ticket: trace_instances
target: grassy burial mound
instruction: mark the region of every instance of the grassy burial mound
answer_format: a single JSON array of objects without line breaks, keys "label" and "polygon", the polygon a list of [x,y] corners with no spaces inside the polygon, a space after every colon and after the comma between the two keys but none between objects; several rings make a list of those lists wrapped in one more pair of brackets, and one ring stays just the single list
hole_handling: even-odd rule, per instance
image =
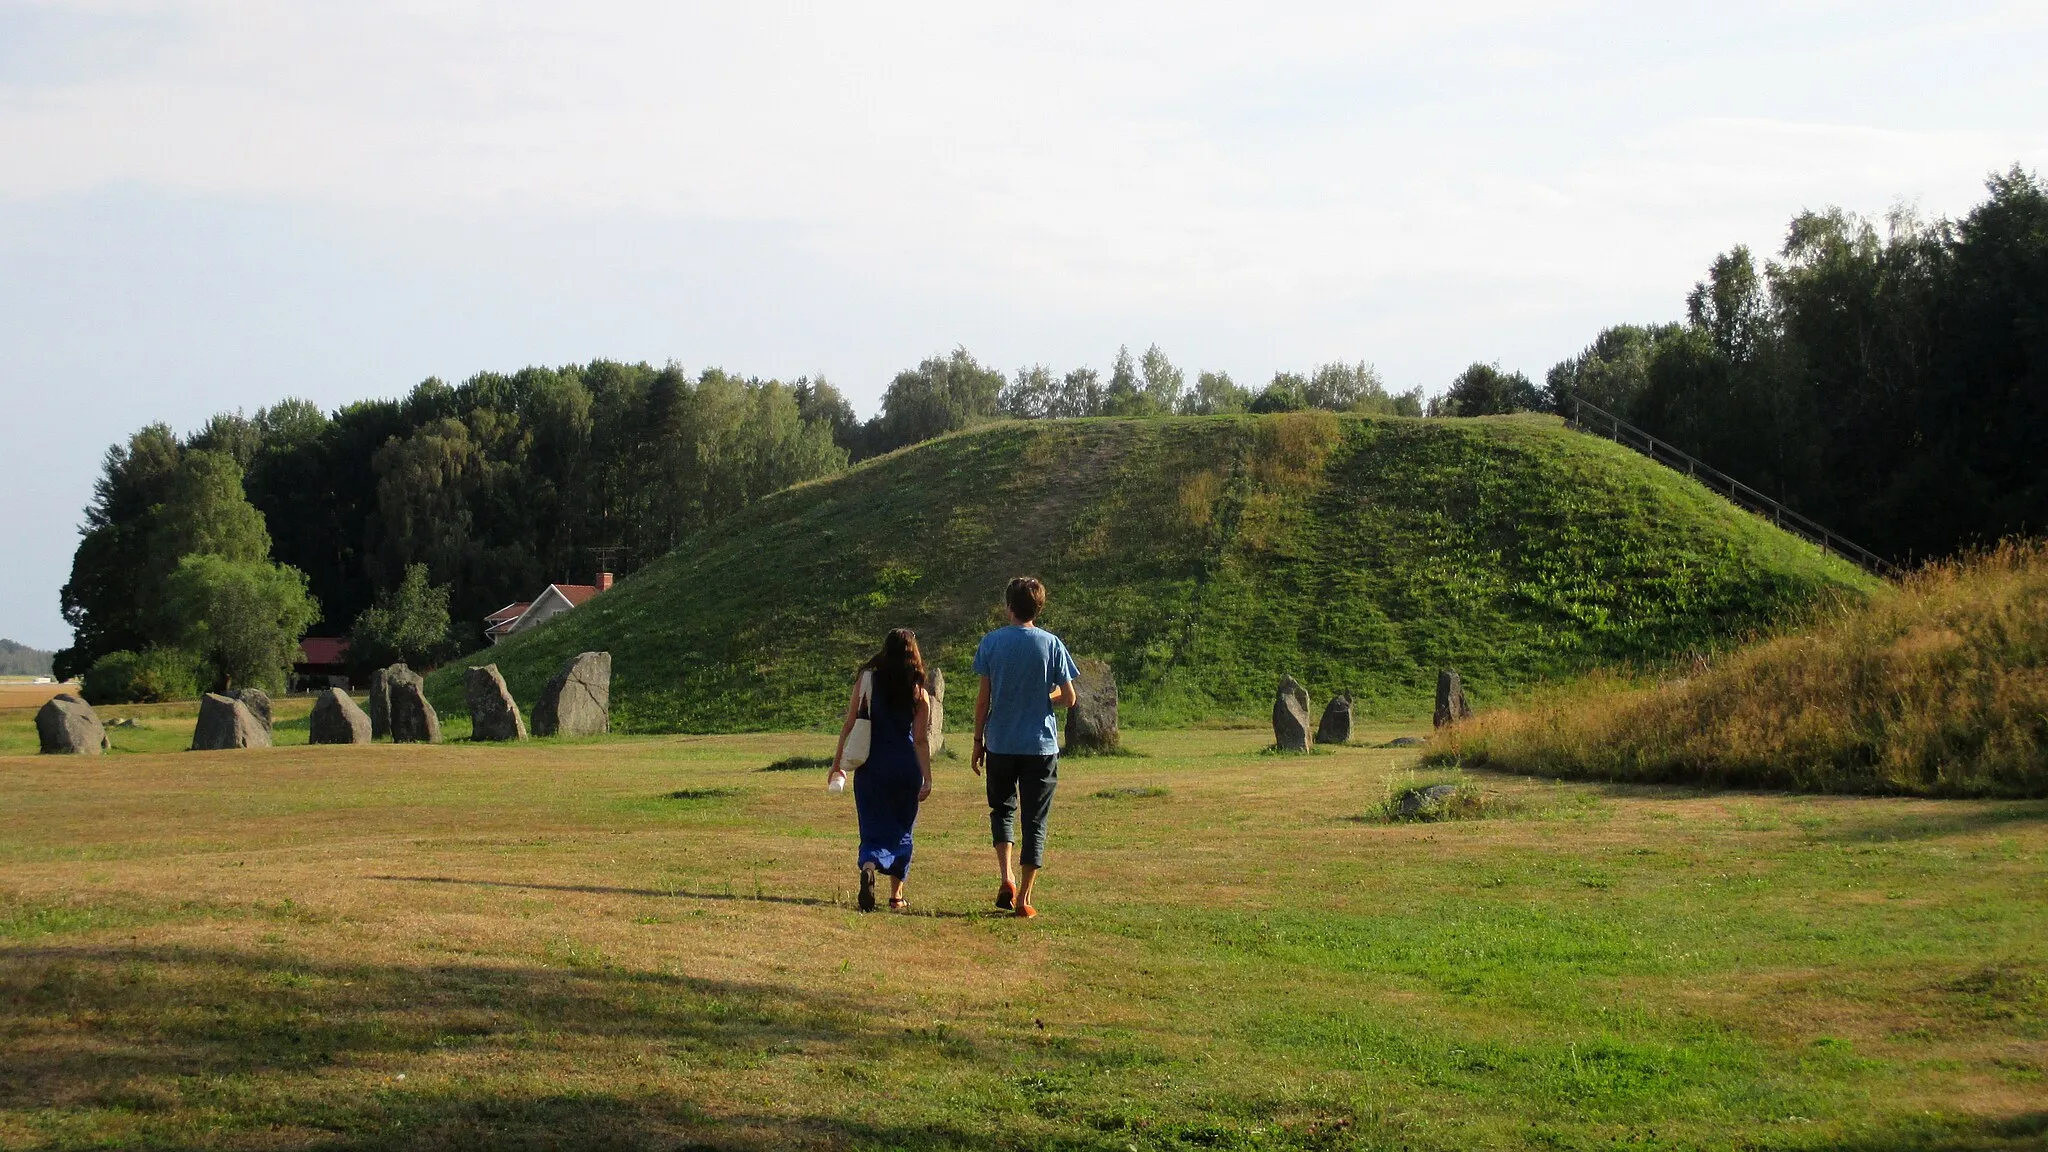
[{"label": "grassy burial mound", "polygon": [[1783,636],[1734,652],[1699,675],[1650,686],[1597,676],[1514,709],[1483,715],[1438,738],[1431,759],[1549,776],[1706,783],[1827,791],[1989,796],[2048,796],[2048,545],[2007,545],[1982,556],[1927,567],[1908,577],[1901,589],[1839,614],[1804,633]]},{"label": "grassy burial mound", "polygon": [[1349,689],[1366,715],[1412,714],[1426,706],[1439,665],[1455,665],[1482,700],[1535,679],[1715,646],[1839,596],[1862,597],[1872,580],[1660,466],[1543,417],[1434,421],[1339,416],[1317,412],[1257,417],[1058,421],[993,425],[926,443],[774,496],[700,535],[584,607],[441,672],[432,682],[437,707],[460,709],[459,666],[490,658],[526,703],[566,657],[590,648],[613,653],[615,727],[625,731],[726,730],[819,725],[841,707],[850,670],[890,626],[912,626],[956,686],[965,682],[977,635],[998,621],[1001,582],[1024,571],[1045,577],[1053,593],[1046,621],[1080,654],[1113,662],[1129,717],[1141,725],[1265,713],[1283,671],[1309,686],[1316,704]]}]

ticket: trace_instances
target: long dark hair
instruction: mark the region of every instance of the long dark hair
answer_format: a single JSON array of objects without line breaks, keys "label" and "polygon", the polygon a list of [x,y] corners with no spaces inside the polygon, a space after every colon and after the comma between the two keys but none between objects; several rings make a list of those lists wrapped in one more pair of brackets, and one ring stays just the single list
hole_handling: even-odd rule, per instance
[{"label": "long dark hair", "polygon": [[875,673],[876,690],[897,712],[907,712],[914,704],[914,689],[925,684],[926,669],[914,631],[899,627],[888,634],[880,651],[861,667]]}]

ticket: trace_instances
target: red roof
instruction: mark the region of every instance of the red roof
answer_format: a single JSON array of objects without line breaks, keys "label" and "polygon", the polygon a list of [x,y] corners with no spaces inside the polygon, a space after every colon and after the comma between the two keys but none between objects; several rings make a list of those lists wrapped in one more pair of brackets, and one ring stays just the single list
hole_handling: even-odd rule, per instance
[{"label": "red roof", "polygon": [[338,665],[344,663],[350,646],[346,637],[305,637],[300,642],[300,663],[311,665]]},{"label": "red roof", "polygon": [[508,623],[516,619],[530,607],[530,602],[517,602],[500,609],[486,616],[484,620],[488,623]]},{"label": "red roof", "polygon": [[580,605],[599,593],[600,589],[595,585],[579,585],[555,584],[551,586],[567,600],[572,607]]}]

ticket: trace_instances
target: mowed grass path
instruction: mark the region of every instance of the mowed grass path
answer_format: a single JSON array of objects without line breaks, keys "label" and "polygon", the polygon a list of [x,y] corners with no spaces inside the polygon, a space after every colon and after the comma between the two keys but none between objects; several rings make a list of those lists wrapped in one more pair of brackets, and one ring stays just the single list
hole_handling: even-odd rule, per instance
[{"label": "mowed grass path", "polygon": [[1064,763],[1040,920],[1023,924],[994,914],[981,787],[961,760],[943,760],[920,829],[911,915],[855,913],[851,803],[825,795],[821,772],[759,772],[776,759],[828,751],[821,734],[615,739],[598,742],[0,758],[0,1147],[1471,1148],[2040,1148],[2048,1116],[2048,805],[1692,792],[1473,776],[1506,815],[1443,825],[1390,825],[1356,819],[1412,773],[1413,751],[1348,748],[1301,759],[1261,755],[1262,731],[1134,732],[1141,756]]}]

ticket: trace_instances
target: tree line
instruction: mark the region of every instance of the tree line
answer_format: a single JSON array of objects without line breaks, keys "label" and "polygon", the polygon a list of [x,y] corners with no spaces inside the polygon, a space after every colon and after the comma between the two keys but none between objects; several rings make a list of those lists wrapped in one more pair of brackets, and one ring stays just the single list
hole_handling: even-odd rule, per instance
[{"label": "tree line", "polygon": [[1645,429],[1902,565],[2048,529],[2048,184],[2016,167],[1987,181],[1987,197],[1959,220],[1924,220],[1901,208],[1876,221],[1831,208],[1794,217],[1776,257],[1762,262],[1741,245],[1716,258],[1686,299],[1683,322],[1609,327],[1580,354],[1551,368],[1542,389],[1494,371],[1454,384],[1443,403],[1469,413],[1545,408],[1568,416],[1580,397]]},{"label": "tree line", "polygon": [[1613,326],[1538,383],[1495,364],[1473,363],[1426,403],[1421,387],[1393,393],[1368,363],[1332,363],[1247,388],[1222,372],[1187,373],[1158,348],[1118,350],[1108,372],[1030,365],[1005,374],[958,348],[897,373],[865,422],[827,380],[778,381],[609,361],[474,376],[456,387],[430,378],[401,400],[360,401],[330,413],[297,399],[244,415],[220,414],[186,438],[153,424],[108,451],[61,603],[75,640],[55,661],[59,674],[75,675],[115,652],[135,668],[186,668],[201,681],[251,675],[285,649],[205,634],[201,609],[240,603],[279,630],[301,615],[327,633],[353,635],[361,660],[440,659],[481,643],[480,618],[552,581],[586,581],[602,562],[625,574],[768,493],[924,440],[992,420],[1262,413],[1314,408],[1412,417],[1571,411],[1580,397],[1622,416],[1880,552],[1905,561],[2040,528],[2048,514],[2048,185],[2017,168],[1988,181],[1988,198],[1959,221],[1922,221],[1901,210],[1877,223],[1833,209],[1796,216],[1778,257],[1761,265],[1741,246],[1716,259],[1688,297],[1682,323]]}]

